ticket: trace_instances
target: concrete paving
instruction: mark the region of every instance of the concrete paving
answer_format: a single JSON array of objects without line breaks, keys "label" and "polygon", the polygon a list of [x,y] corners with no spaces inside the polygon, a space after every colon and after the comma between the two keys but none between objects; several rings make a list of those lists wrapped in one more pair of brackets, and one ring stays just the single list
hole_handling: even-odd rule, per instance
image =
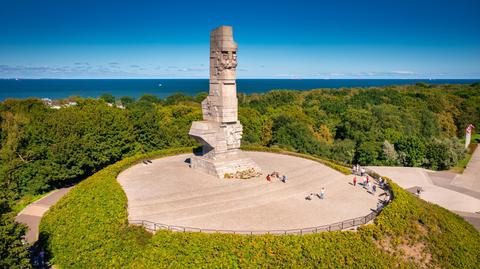
[{"label": "concrete paving", "polygon": [[457,176],[453,179],[452,184],[453,185],[464,188],[474,190],[480,193],[480,151],[478,147],[477,147],[472,156],[466,168],[462,174]]},{"label": "concrete paving", "polygon": [[439,205],[453,211],[472,212],[472,213],[480,211],[480,199],[474,197],[462,192],[457,191],[441,186],[436,185],[430,176],[431,174],[435,174],[435,172],[420,168],[404,167],[368,167],[381,175],[387,176],[396,182],[400,186],[405,189],[416,187],[421,187],[424,191],[421,193],[420,198]]},{"label": "concrete paving", "polygon": [[27,225],[28,229],[25,237],[26,241],[30,244],[34,244],[38,240],[39,226],[41,219],[51,206],[53,205],[69,191],[72,187],[63,188],[53,191],[44,197],[32,203],[23,209],[16,217],[16,221],[23,224]]},{"label": "concrete paving", "polygon": [[480,231],[480,214],[474,213],[464,212],[460,212],[458,211],[454,213],[456,213],[461,216],[470,223],[478,230]]},{"label": "concrete paving", "polygon": [[[365,216],[373,211],[379,199],[378,195],[382,192],[379,188],[374,196],[358,185],[354,187],[351,183],[353,176],[347,176],[314,161],[285,155],[261,152],[246,152],[246,155],[254,160],[264,172],[263,176],[246,180],[236,179],[223,179],[202,173],[189,167],[185,160],[192,156],[187,154],[153,160],[152,164],[138,164],[121,173],[118,178],[128,197],[129,220],[146,220],[164,224],[211,229],[236,230],[275,230],[304,228],[330,224],[353,218]],[[277,171],[288,176],[287,184],[275,179],[270,182],[266,181],[265,174]],[[304,198],[311,193],[319,193],[323,186],[326,190],[325,200],[314,197],[310,202]]]},{"label": "concrete paving", "polygon": [[403,188],[413,192],[417,187],[421,187],[425,191],[421,193],[420,198],[430,202],[435,203],[460,215],[480,230],[480,150],[476,150],[463,174],[441,171],[433,171],[421,168],[403,167],[368,167],[382,175],[389,177]]}]

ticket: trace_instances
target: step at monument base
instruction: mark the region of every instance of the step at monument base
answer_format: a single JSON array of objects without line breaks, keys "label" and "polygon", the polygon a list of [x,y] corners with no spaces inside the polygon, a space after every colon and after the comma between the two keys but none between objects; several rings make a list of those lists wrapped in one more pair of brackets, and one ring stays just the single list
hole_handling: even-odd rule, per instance
[{"label": "step at monument base", "polygon": [[250,169],[253,169],[257,172],[261,173],[260,167],[250,158],[243,156],[236,156],[235,158],[219,159],[214,160],[200,156],[192,156],[190,162],[191,167],[207,174],[213,175],[220,178],[225,178],[225,174],[233,174]]}]

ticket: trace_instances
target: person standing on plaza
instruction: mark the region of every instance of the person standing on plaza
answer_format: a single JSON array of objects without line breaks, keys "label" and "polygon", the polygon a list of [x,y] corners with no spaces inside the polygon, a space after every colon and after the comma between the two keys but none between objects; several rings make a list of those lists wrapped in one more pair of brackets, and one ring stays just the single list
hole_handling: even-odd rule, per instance
[{"label": "person standing on plaza", "polygon": [[353,179],[353,185],[356,186],[356,181],[357,183],[356,175]]},{"label": "person standing on plaza", "polygon": [[324,199],[325,195],[325,189],[323,186],[320,193],[320,199]]}]

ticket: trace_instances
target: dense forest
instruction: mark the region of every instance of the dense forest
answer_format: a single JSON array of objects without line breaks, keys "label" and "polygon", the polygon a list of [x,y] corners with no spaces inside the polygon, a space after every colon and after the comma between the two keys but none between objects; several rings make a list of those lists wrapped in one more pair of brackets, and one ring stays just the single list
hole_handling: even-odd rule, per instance
[{"label": "dense forest", "polygon": [[[307,91],[277,90],[262,94],[247,95],[239,94],[239,118],[244,127],[243,144],[277,147],[322,157],[343,164],[417,166],[440,170],[450,168],[464,157],[464,148],[459,138],[464,135],[464,128],[470,123],[480,127],[480,84],[462,85],[432,85],[420,83],[415,85],[376,88],[322,89]],[[51,108],[38,99],[7,100],[0,103],[0,187],[1,191],[0,198],[2,224],[10,219],[12,203],[27,195],[34,195],[86,178],[102,168],[127,156],[155,150],[196,145],[195,141],[187,136],[192,121],[201,119],[200,101],[205,98],[206,92],[193,97],[178,94],[162,99],[147,94],[136,100],[129,97],[116,98],[108,93],[98,99],[72,98],[77,104],[57,109]],[[13,225],[10,230],[22,230]]]}]

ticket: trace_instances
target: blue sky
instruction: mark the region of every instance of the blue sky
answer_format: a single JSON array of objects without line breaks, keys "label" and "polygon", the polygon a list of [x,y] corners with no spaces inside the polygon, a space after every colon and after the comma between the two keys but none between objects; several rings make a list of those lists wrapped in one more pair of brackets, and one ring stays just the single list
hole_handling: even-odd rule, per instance
[{"label": "blue sky", "polygon": [[152,1],[138,0],[134,1],[0,0],[0,78],[207,78],[209,58],[209,31],[220,25],[231,25],[234,29],[234,37],[239,45],[238,60],[238,78],[480,78],[480,1],[474,0],[361,1]]}]

